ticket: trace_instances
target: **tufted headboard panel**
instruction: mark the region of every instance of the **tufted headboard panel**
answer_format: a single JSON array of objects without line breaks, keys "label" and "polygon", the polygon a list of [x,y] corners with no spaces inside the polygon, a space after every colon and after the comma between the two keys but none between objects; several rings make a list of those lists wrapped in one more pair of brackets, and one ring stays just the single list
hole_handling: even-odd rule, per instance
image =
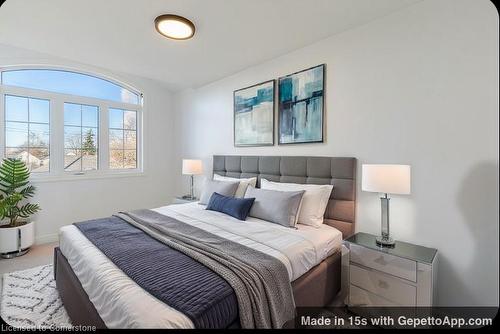
[{"label": "tufted headboard panel", "polygon": [[316,184],[333,184],[333,189],[325,215],[325,223],[336,228],[342,232],[345,239],[354,233],[355,221],[356,181],[356,159],[347,157],[312,157],[290,156],[233,156],[213,155],[213,174],[237,178],[258,177],[257,187],[260,187],[260,179],[264,178],[270,181],[289,183]]}]

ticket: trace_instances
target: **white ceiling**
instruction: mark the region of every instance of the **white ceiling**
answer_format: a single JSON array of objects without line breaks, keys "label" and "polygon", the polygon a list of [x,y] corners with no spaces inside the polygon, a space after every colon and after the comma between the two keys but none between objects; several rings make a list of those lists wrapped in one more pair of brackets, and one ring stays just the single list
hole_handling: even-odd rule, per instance
[{"label": "white ceiling", "polygon": [[[8,0],[0,7],[0,43],[25,48],[112,70],[124,72],[162,81],[174,90],[200,86],[235,73],[246,68],[323,39],[329,36],[362,24],[412,4],[420,0],[93,0],[79,1],[57,0]],[[194,38],[187,41],[175,41],[164,38],[155,31],[153,22],[155,17],[166,13],[172,13],[185,16],[195,23],[197,30]]]}]

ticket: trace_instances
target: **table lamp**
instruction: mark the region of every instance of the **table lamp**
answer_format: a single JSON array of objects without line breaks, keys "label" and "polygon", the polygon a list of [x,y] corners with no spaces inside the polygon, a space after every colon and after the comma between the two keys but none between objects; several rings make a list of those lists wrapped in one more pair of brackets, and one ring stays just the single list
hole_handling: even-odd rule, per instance
[{"label": "table lamp", "polygon": [[376,241],[379,246],[388,247],[393,247],[396,242],[390,237],[389,226],[389,203],[390,199],[389,194],[410,194],[410,181],[411,167],[407,165],[369,164],[362,164],[362,191],[381,193],[381,236],[377,237]]},{"label": "table lamp", "polygon": [[182,174],[185,175],[189,175],[190,177],[190,194],[188,195],[183,196],[182,198],[191,200],[195,200],[196,198],[194,195],[194,175],[199,175],[203,173],[202,168],[202,162],[201,160],[189,159],[183,159],[182,164]]}]

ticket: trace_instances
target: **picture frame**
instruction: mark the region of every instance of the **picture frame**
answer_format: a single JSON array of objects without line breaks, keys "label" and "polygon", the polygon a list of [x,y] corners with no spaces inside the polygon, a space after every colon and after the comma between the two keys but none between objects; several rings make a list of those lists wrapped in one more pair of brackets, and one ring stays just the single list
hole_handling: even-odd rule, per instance
[{"label": "picture frame", "polygon": [[276,103],[275,102],[275,80],[273,79],[233,91],[233,141],[235,147],[247,147],[270,146],[274,146],[274,134],[275,112]]},{"label": "picture frame", "polygon": [[278,78],[278,144],[283,145],[298,144],[323,143],[325,135],[324,127],[325,111],[324,104],[325,98],[325,74],[326,64],[322,64]]}]

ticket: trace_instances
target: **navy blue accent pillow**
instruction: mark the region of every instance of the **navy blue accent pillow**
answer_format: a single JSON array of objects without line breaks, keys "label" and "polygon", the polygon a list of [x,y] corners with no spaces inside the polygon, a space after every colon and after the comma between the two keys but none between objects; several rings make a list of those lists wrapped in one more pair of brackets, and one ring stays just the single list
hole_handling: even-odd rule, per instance
[{"label": "navy blue accent pillow", "polygon": [[229,215],[240,220],[246,220],[247,217],[254,202],[255,198],[237,198],[225,196],[218,193],[214,192],[210,198],[207,206],[206,210],[221,212]]}]

